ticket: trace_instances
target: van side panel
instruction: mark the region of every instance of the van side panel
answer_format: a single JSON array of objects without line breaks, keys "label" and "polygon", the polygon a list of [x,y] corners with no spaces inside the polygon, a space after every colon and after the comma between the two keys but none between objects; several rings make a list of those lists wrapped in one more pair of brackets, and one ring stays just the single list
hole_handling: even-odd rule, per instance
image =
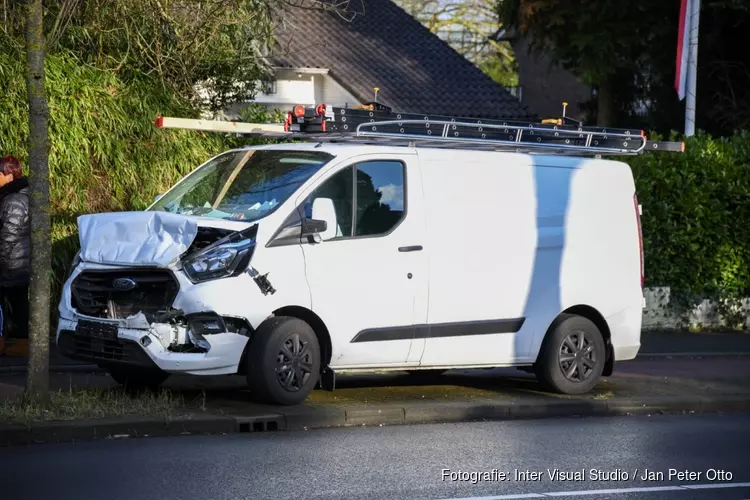
[{"label": "van side panel", "polygon": [[423,366],[469,365],[518,362],[528,359],[528,341],[519,342],[527,330],[515,331],[523,317],[534,265],[535,229],[535,186],[532,165],[521,155],[502,155],[482,152],[419,150],[422,171],[427,219],[427,243],[425,247],[430,259],[428,320],[430,333],[421,362]]},{"label": "van side panel", "polygon": [[618,162],[567,157],[535,156],[490,153],[420,150],[427,218],[430,270],[428,318],[430,333],[421,362],[423,366],[527,364],[536,360],[543,338],[555,316],[575,304],[593,307],[608,321],[617,360],[633,358],[639,347],[641,302],[639,245],[633,200],[634,182],[628,165]]},{"label": "van side panel", "polygon": [[566,308],[578,304],[588,304],[598,310],[609,324],[616,360],[633,359],[640,346],[640,333],[642,314],[642,291],[640,281],[640,252],[636,212],[633,197],[636,188],[630,168],[622,162],[598,160],[589,160],[583,163],[573,182],[571,201],[568,214],[567,231],[571,237],[567,239],[562,268],[562,301]]},{"label": "van side panel", "polygon": [[[559,268],[559,297],[560,311],[576,305],[588,305],[597,310],[606,320],[610,328],[616,359],[630,359],[635,356],[640,345],[642,291],[640,285],[640,254],[633,196],[635,189],[632,173],[627,165],[620,162],[601,160],[579,160],[570,179],[565,212],[564,247]],[[536,353],[540,348],[546,331],[540,326],[532,337],[529,352]],[[540,234],[544,229],[539,218]]]}]

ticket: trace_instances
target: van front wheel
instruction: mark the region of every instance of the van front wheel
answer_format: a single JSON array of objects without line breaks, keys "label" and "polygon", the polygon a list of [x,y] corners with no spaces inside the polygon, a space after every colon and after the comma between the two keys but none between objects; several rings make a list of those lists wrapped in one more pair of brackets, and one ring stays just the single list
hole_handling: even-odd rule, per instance
[{"label": "van front wheel", "polygon": [[556,320],[544,341],[536,365],[536,376],[549,391],[572,395],[583,394],[592,390],[600,380],[605,364],[606,350],[602,334],[593,322],[581,316],[563,314]]},{"label": "van front wheel", "polygon": [[320,349],[317,337],[310,325],[299,319],[291,317],[273,317],[261,324],[254,334],[247,355],[247,381],[256,400],[263,402],[282,405],[295,405],[303,402],[316,385],[320,375]]}]

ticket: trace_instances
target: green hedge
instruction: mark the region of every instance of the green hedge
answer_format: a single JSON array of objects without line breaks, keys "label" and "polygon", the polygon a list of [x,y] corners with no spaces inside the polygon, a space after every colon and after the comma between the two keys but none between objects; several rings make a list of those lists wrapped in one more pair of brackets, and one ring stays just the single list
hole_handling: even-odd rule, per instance
[{"label": "green hedge", "polygon": [[670,286],[685,301],[695,303],[699,297],[718,299],[726,303],[750,295],[750,134],[743,132],[727,138],[714,138],[704,135],[698,135],[687,140],[685,154],[649,153],[629,161],[636,178],[639,200],[643,207],[642,224],[643,228],[647,286]]}]

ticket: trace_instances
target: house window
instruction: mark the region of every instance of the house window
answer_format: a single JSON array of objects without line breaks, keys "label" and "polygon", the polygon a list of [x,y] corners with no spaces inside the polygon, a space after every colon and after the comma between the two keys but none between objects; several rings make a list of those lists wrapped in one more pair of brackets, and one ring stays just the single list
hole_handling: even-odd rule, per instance
[{"label": "house window", "polygon": [[265,83],[265,88],[263,92],[266,95],[273,95],[277,93],[277,82],[275,78],[274,78],[266,82]]}]

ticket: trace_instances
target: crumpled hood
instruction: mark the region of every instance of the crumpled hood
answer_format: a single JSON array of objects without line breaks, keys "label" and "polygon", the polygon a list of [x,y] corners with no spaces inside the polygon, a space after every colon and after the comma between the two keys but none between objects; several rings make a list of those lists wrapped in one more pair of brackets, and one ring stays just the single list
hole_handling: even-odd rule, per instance
[{"label": "crumpled hood", "polygon": [[81,247],[80,259],[87,262],[104,264],[167,267],[176,262],[183,253],[188,250],[198,232],[198,225],[188,217],[164,212],[154,211],[152,212],[121,212],[83,215],[78,218],[79,235]]}]

